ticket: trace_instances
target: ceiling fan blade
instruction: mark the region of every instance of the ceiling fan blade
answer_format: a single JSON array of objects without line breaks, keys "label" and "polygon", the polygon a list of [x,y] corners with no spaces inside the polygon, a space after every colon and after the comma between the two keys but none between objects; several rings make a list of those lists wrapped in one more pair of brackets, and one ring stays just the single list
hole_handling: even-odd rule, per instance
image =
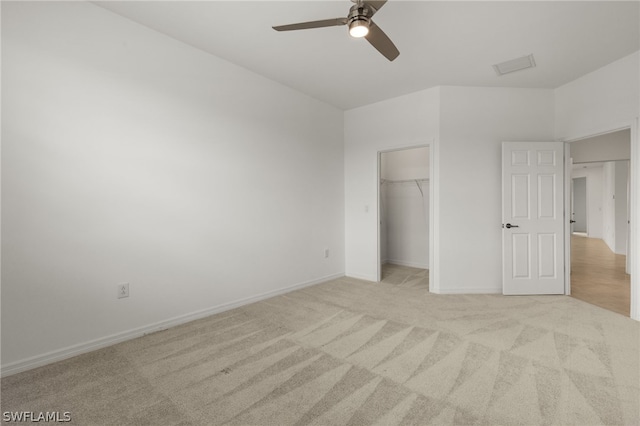
[{"label": "ceiling fan blade", "polygon": [[326,27],[346,25],[348,21],[347,18],[335,18],[325,20],[313,21],[293,24],[278,26],[273,26],[272,28],[277,31],[286,31],[308,29]]},{"label": "ceiling fan blade", "polygon": [[387,1],[388,0],[364,0],[364,2],[363,3],[369,6],[373,9],[371,16],[381,9]]},{"label": "ceiling fan blade", "polygon": [[365,37],[374,48],[375,48],[384,56],[390,61],[392,61],[399,56],[399,51],[393,43],[385,33],[372,21],[370,21],[369,32]]}]

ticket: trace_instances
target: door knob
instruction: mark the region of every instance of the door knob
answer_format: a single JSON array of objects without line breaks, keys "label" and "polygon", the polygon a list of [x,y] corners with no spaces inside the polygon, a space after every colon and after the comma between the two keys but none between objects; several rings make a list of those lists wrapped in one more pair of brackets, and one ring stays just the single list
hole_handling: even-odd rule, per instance
[{"label": "door knob", "polygon": [[570,220],[570,223],[574,223],[577,221],[573,220]]},{"label": "door knob", "polygon": [[508,223],[504,226],[508,229],[513,228],[517,228],[520,226],[516,225],[512,225],[509,223]]}]

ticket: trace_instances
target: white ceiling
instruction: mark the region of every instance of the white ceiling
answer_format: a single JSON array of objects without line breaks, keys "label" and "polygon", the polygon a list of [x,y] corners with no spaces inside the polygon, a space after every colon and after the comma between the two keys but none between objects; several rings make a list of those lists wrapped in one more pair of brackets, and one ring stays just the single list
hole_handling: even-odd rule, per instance
[{"label": "white ceiling", "polygon": [[[95,3],[118,14],[342,109],[348,109],[440,85],[527,87],[532,88],[555,88],[640,49],[640,1],[553,1],[443,2],[390,0],[373,18],[399,48],[400,56],[390,63],[364,40],[349,37],[345,26],[277,33],[270,26],[345,16],[352,3],[348,0],[324,1],[237,1],[109,1]],[[537,64],[535,68],[497,77],[491,65],[533,53]]]}]

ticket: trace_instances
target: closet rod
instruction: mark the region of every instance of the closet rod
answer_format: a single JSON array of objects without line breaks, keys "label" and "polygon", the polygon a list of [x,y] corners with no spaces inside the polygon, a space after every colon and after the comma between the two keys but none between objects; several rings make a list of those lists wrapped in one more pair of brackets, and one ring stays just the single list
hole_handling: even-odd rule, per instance
[{"label": "closet rod", "polygon": [[406,183],[425,182],[429,182],[429,178],[425,178],[421,179],[415,179],[397,180],[381,179],[381,184],[388,183]]}]

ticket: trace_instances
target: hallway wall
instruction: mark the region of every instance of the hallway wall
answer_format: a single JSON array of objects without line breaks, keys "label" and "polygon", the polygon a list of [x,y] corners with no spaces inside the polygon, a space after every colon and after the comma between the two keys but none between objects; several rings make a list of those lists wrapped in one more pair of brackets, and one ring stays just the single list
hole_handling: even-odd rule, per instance
[{"label": "hallway wall", "polygon": [[586,177],[577,178],[573,177],[573,212],[572,218],[575,222],[573,225],[573,231],[586,233],[588,228],[587,225],[587,194]]},{"label": "hallway wall", "polygon": [[600,165],[596,167],[577,168],[572,171],[572,178],[581,177],[586,177],[587,218],[587,224],[588,236],[592,238],[603,238],[603,167]]}]

